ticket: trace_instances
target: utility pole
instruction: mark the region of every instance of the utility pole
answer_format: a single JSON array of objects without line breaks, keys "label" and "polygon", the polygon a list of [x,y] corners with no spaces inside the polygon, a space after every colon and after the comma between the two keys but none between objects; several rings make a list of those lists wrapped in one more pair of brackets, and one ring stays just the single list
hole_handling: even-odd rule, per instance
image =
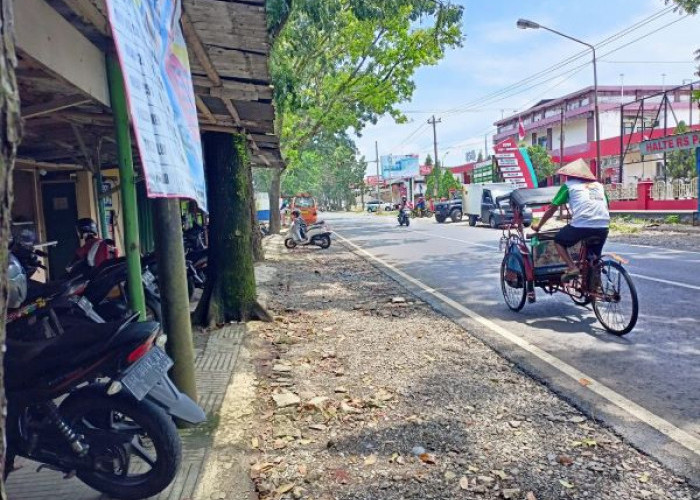
[{"label": "utility pole", "polygon": [[564,130],[565,108],[566,103],[561,107],[560,114],[560,152],[559,156],[560,160],[560,169],[564,164]]},{"label": "utility pole", "polygon": [[434,143],[434,148],[435,168],[437,169],[435,177],[434,190],[434,197],[437,198],[439,190],[440,176],[441,171],[440,170],[437,141],[436,128],[436,124],[441,123],[441,119],[436,119],[434,115],[428,120],[428,124],[432,125],[433,129]]},{"label": "utility pole", "polygon": [[378,141],[375,141],[375,151],[376,157],[375,161],[376,165],[376,170],[377,180],[376,189],[377,201],[381,201],[380,196],[380,188],[379,184],[380,180],[380,167],[378,149]]},{"label": "utility pole", "polygon": [[484,161],[491,155],[488,155],[488,134],[485,134],[484,141]]}]

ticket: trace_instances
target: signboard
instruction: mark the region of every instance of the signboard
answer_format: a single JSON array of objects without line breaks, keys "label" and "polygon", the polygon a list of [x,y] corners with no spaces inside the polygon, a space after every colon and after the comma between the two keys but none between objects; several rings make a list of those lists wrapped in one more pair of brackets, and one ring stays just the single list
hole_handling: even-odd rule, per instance
[{"label": "signboard", "polygon": [[477,184],[494,182],[497,181],[494,166],[491,160],[490,160],[479,163],[476,164],[472,172],[472,183]]},{"label": "signboard", "polygon": [[502,176],[506,182],[510,182],[521,188],[534,188],[538,187],[538,182],[527,149],[518,147],[517,143],[511,139],[506,139],[494,147],[495,153],[495,159]]},{"label": "signboard", "polygon": [[370,186],[384,185],[384,180],[382,176],[378,176],[374,175],[376,176],[369,176],[365,177],[365,183]]},{"label": "signboard", "polygon": [[432,172],[433,168],[433,166],[427,165],[423,165],[419,167],[419,173],[421,176],[425,176],[430,174]]},{"label": "signboard", "polygon": [[644,141],[640,143],[640,151],[642,155],[658,154],[673,151],[694,149],[700,146],[700,132],[691,132],[682,134]]},{"label": "signboard", "polygon": [[380,157],[380,161],[382,174],[385,179],[390,178],[396,178],[413,177],[420,174],[420,168],[418,155],[388,155]]},{"label": "signboard", "polygon": [[202,209],[206,211],[206,193],[201,144],[194,93],[186,45],[179,22],[181,15],[180,0],[137,1],[133,0],[106,0],[111,28],[124,78],[127,99],[145,177],[148,197],[178,197],[194,199]]}]

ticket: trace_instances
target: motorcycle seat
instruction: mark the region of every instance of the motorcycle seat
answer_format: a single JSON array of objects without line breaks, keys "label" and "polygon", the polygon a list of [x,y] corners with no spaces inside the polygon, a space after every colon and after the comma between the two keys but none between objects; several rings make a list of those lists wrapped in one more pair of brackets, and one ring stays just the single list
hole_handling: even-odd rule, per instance
[{"label": "motorcycle seat", "polygon": [[40,341],[26,341],[7,339],[7,352],[5,358],[5,368],[9,379],[21,379],[22,382],[29,381],[43,375],[47,375],[66,367],[77,367],[86,362],[97,359],[102,355],[123,345],[138,343],[157,333],[160,327],[158,323],[153,322],[131,323],[114,322],[101,324],[86,322],[81,327],[75,326],[60,336]]}]

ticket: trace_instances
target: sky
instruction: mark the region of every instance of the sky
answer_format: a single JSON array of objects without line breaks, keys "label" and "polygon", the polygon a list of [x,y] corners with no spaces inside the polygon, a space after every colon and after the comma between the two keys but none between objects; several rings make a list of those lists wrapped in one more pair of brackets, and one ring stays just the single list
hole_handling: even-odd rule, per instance
[{"label": "sky", "polygon": [[[434,157],[432,127],[426,123],[433,114],[442,121],[437,126],[439,156],[446,166],[464,164],[467,151],[484,151],[484,136],[488,134],[490,147],[495,121],[531,107],[541,99],[561,96],[593,84],[593,73],[588,54],[560,69],[543,73],[540,77],[515,87],[510,86],[582,51],[586,48],[544,30],[523,30],[515,28],[518,18],[526,18],[596,45],[598,53],[599,85],[612,85],[678,85],[695,77],[694,51],[700,47],[700,16],[686,16],[669,10],[662,0],[533,0],[526,2],[510,0],[456,0],[464,7],[463,28],[465,39],[462,47],[450,50],[438,65],[421,68],[415,75],[416,88],[412,100],[398,106],[408,116],[408,123],[398,125],[389,117],[382,117],[377,124],[367,126],[356,140],[361,155],[372,161],[375,156],[375,140],[379,145],[379,155],[396,154],[419,154],[422,163],[428,153]],[[601,47],[597,44],[638,23],[640,27]],[[368,163],[367,175],[376,175],[375,163]]]}]

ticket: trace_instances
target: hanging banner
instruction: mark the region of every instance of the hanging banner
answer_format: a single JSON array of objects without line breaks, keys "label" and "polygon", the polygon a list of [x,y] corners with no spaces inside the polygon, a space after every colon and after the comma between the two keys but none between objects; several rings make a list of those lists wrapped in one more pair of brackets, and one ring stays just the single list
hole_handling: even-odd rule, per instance
[{"label": "hanging banner", "polygon": [[511,139],[506,139],[494,147],[495,155],[495,160],[498,166],[500,172],[505,181],[513,183],[519,188],[538,188],[538,182],[527,149],[518,147],[517,143]]},{"label": "hanging banner", "polygon": [[181,0],[106,0],[110,24],[124,78],[127,99],[145,178],[148,197],[187,198],[195,200],[202,209],[206,211],[206,193],[201,144],[194,93],[186,45],[179,22],[181,15]]}]

